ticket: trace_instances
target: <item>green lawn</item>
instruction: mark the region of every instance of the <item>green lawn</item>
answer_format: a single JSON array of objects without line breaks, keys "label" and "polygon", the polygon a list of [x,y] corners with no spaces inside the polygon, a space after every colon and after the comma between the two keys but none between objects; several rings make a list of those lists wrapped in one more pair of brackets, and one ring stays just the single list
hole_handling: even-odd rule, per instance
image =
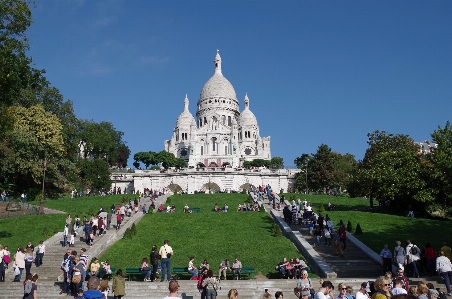
[{"label": "green lawn", "polygon": [[[26,246],[29,239],[36,246],[40,240],[45,240],[54,235],[55,233],[63,230],[67,214],[49,214],[47,215],[37,215],[25,216],[17,218],[0,219],[0,244],[4,246],[7,245],[12,252],[19,246]],[[113,195],[111,196],[97,196],[72,199],[67,198],[58,200],[45,200],[45,207],[64,211],[71,214],[73,219],[76,214],[80,216],[94,214],[99,210],[100,206],[106,208],[110,207],[112,203],[116,204],[120,203],[123,199],[133,199],[135,195]],[[28,203],[39,205],[38,201]]]},{"label": "green lawn", "polygon": [[7,246],[12,253],[16,250],[18,246],[22,246],[25,247],[30,239],[36,247],[40,240],[45,240],[54,235],[58,231],[62,231],[64,226],[66,215],[62,214],[51,214],[47,215],[35,215],[16,218],[0,219],[0,245]]},{"label": "green lawn", "polygon": [[[451,221],[420,218],[410,218],[403,216],[393,215],[393,210],[387,210],[392,214],[385,214],[386,208],[375,207],[376,212],[367,211],[369,206],[369,200],[358,198],[338,197],[322,195],[313,195],[285,194],[286,200],[292,196],[300,197],[301,200],[305,199],[311,202],[315,211],[318,211],[320,204],[323,204],[326,210],[329,201],[336,206],[336,211],[326,211],[321,214],[328,214],[333,221],[335,225],[342,219],[346,226],[349,220],[353,228],[352,234],[376,252],[379,254],[385,243],[389,244],[391,248],[395,247],[395,240],[401,240],[403,245],[405,240],[410,239],[415,245],[424,244],[428,242],[437,250],[441,247],[443,241],[451,242],[448,238],[452,233]],[[359,222],[364,234],[358,235],[354,234],[356,226]],[[405,214],[401,210],[399,214]]]},{"label": "green lawn", "polygon": [[[194,256],[197,267],[206,258],[215,273],[221,261],[226,258],[232,259],[239,258],[244,266],[253,266],[264,275],[275,272],[274,267],[284,257],[299,257],[300,255],[294,245],[283,236],[273,237],[270,233],[273,221],[270,215],[264,212],[236,212],[237,204],[247,202],[247,195],[239,194],[198,194],[193,195],[171,196],[167,202],[176,204],[176,213],[156,213],[146,215],[137,225],[137,235],[130,240],[124,239],[117,242],[104,253],[100,260],[109,260],[116,269],[130,267],[140,267],[141,260],[145,257],[149,258],[152,245],[156,244],[159,249],[164,239],[168,239],[175,253],[171,260],[172,266],[188,266],[189,256]],[[215,203],[222,207],[226,202],[230,208],[228,213],[216,213],[211,211]],[[197,207],[201,208],[201,213],[185,214],[182,210],[186,202],[191,207]]]},{"label": "green lawn", "polygon": [[[66,212],[71,214],[72,219],[74,215],[87,215],[96,214],[99,210],[102,206],[106,211],[112,204],[116,205],[120,203],[124,200],[127,201],[130,199],[132,200],[138,197],[138,195],[132,194],[121,194],[117,195],[99,196],[82,197],[71,199],[68,197],[62,199],[54,200],[45,200],[45,207],[62,211]],[[39,205],[39,201],[32,202],[28,202],[31,204]]]}]

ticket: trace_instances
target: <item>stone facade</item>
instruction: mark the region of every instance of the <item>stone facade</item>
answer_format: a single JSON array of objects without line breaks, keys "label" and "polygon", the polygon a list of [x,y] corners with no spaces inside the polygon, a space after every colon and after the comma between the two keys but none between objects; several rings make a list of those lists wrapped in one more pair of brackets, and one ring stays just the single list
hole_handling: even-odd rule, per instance
[{"label": "stone facade", "polygon": [[121,174],[112,174],[112,187],[118,187],[130,194],[133,190],[142,192],[146,188],[157,190],[164,188],[183,190],[189,194],[197,192],[214,192],[218,191],[227,192],[240,192],[250,186],[270,185],[274,191],[278,193],[281,189],[285,192],[293,188],[295,181],[295,173],[299,172],[299,169],[288,170],[286,169],[257,169],[253,170],[226,168],[191,168],[179,170],[171,169],[163,171],[155,170],[137,170],[133,173]]},{"label": "stone facade", "polygon": [[246,94],[244,100],[244,110],[240,113],[235,91],[231,83],[223,76],[221,68],[222,62],[218,50],[214,62],[214,75],[207,81],[202,90],[197,105],[196,120],[188,110],[189,102],[187,95],[184,101],[184,110],[177,119],[172,138],[164,141],[164,150],[173,153],[176,157],[185,159],[189,167],[240,167],[246,161],[257,159],[271,160],[270,137],[261,138],[256,118],[249,108],[251,102]]}]

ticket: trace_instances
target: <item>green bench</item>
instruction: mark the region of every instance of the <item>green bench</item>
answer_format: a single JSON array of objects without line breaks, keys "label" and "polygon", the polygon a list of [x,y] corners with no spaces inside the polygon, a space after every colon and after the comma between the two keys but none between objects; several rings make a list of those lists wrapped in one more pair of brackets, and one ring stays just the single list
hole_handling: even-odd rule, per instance
[{"label": "green bench", "polygon": [[[252,274],[253,274],[257,271],[255,271],[255,267],[251,266],[243,266],[241,272],[241,279],[250,279]],[[232,279],[233,275],[232,271],[227,272],[227,278],[229,275]]]},{"label": "green bench", "polygon": [[189,275],[191,276],[188,271],[188,267],[173,267],[173,270],[172,268],[171,273],[176,277],[174,278],[179,279],[184,275]]}]

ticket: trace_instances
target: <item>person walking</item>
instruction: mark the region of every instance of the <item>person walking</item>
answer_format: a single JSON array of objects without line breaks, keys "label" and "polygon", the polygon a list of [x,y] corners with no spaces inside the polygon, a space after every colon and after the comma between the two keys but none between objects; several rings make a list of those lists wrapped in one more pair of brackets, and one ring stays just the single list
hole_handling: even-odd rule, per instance
[{"label": "person walking", "polygon": [[126,295],[125,292],[125,279],[123,276],[122,270],[120,269],[118,269],[114,278],[113,277],[112,290],[114,294],[114,299],[120,299],[124,296]]},{"label": "person walking", "polygon": [[160,255],[162,262],[161,260],[162,274],[161,281],[162,283],[165,279],[165,275],[166,273],[167,281],[171,281],[170,267],[170,258],[174,255],[173,250],[168,244],[170,242],[166,239],[165,241],[164,239],[164,245],[160,247],[159,254]]},{"label": "person walking", "polygon": [[381,251],[380,256],[383,268],[383,275],[387,274],[385,273],[387,272],[391,272],[392,274],[392,255],[391,250],[389,250],[388,244],[384,244],[384,248]]},{"label": "person walking", "polygon": [[396,241],[397,246],[394,249],[393,257],[395,262],[398,264],[398,268],[403,268],[404,264],[405,265],[406,254],[405,247],[404,249],[401,245],[401,241]]},{"label": "person walking", "polygon": [[447,291],[447,295],[451,297],[451,293],[450,280],[452,277],[452,265],[450,261],[445,255],[445,254],[442,250],[439,257],[436,260],[436,269],[437,271],[443,279],[445,283]]},{"label": "person walking", "polygon": [[43,242],[43,240],[42,239],[37,247],[37,248],[35,260],[36,267],[38,267],[42,265],[43,263],[43,258],[45,254],[45,245]]},{"label": "person walking", "polygon": [[15,275],[14,282],[20,282],[23,270],[25,267],[25,254],[24,250],[22,246],[19,246],[14,256],[14,268],[18,268],[19,270],[19,274]]},{"label": "person walking", "polygon": [[4,282],[4,265],[7,263],[4,263],[5,250],[4,250],[2,245],[0,243],[0,282]]}]

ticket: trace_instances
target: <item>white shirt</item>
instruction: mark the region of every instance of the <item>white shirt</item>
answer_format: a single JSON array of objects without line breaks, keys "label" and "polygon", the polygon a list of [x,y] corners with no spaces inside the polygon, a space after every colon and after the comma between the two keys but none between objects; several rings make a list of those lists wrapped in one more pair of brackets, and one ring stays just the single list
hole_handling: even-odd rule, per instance
[{"label": "white shirt", "polygon": [[393,288],[391,291],[394,296],[397,295],[403,294],[407,294],[407,291],[403,288]]},{"label": "white shirt", "polygon": [[452,271],[452,265],[450,261],[447,257],[443,256],[441,256],[436,259],[436,270],[440,273]]},{"label": "white shirt", "polygon": [[360,291],[358,291],[355,295],[355,299],[369,299],[369,297],[367,293],[365,294],[364,294]]},{"label": "white shirt", "polygon": [[183,299],[180,297],[173,297],[167,296],[163,298],[161,299]]},{"label": "white shirt", "polygon": [[314,299],[327,299],[326,295],[322,292],[317,292],[314,297]]}]

